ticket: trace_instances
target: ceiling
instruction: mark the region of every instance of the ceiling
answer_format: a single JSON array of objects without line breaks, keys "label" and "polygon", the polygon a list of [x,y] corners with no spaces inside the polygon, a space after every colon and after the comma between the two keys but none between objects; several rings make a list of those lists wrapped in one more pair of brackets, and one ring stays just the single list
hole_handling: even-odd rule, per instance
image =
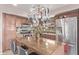
[{"label": "ceiling", "polygon": [[[0,11],[7,13],[16,14],[20,15],[27,16],[28,13],[29,15],[30,9],[31,8],[33,8],[31,7],[37,5],[35,4],[19,4],[15,6],[11,4],[1,4],[0,7]],[[66,6],[63,4],[41,4],[41,6],[48,7],[49,8],[51,12],[50,12],[52,15],[53,11],[54,10],[61,7]]]},{"label": "ceiling", "polygon": [[[0,11],[6,13],[12,14],[19,15],[26,17],[29,13],[30,12],[30,8],[33,8],[31,7],[37,5],[35,4],[19,4],[15,6],[11,4],[0,4]],[[52,15],[58,12],[59,11],[61,11],[67,9],[68,6],[71,6],[73,5],[65,4],[40,4],[41,6],[48,7],[49,8],[51,12],[49,13]],[[79,8],[79,5],[75,5],[78,6]],[[74,8],[75,6],[73,4]],[[65,9],[65,7],[66,7],[66,8]],[[70,8],[71,9],[70,7],[68,9]],[[64,8],[64,9],[63,10],[63,8]]]}]

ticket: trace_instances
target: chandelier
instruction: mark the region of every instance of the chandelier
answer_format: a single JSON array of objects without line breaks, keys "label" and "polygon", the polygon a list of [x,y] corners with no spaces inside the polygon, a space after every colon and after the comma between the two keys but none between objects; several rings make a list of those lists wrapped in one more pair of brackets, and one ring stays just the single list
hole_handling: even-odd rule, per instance
[{"label": "chandelier", "polygon": [[33,24],[35,24],[35,26],[40,25],[38,24],[46,23],[46,22],[49,18],[49,8],[41,6],[42,5],[35,5],[37,6],[33,6],[30,10],[29,18],[32,20]]}]

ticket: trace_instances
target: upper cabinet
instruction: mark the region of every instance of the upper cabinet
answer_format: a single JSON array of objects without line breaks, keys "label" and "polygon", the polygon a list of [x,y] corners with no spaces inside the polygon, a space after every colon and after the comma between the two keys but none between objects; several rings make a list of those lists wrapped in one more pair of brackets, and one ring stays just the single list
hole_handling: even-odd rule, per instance
[{"label": "upper cabinet", "polygon": [[77,10],[73,10],[65,12],[55,15],[54,19],[55,18],[56,19],[60,19],[70,17],[79,16],[79,9],[75,9]]}]

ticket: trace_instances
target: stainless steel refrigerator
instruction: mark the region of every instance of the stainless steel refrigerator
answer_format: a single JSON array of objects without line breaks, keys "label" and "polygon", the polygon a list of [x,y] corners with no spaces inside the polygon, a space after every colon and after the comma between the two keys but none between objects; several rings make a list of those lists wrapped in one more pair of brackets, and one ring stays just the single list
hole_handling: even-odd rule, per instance
[{"label": "stainless steel refrigerator", "polygon": [[[79,35],[78,31],[79,33],[79,25],[78,27],[79,22],[78,17],[66,17],[68,18],[57,19],[56,22],[56,28],[57,26],[56,33],[57,35],[61,35],[63,37],[61,38],[63,39],[59,40],[59,37],[57,37],[57,40],[62,41],[63,43],[67,43],[69,47],[69,48],[68,51],[69,49],[68,53],[65,54],[70,55],[75,55],[79,54],[78,51],[79,53],[78,45],[79,47],[79,42],[78,44],[79,40],[78,33]],[[60,28],[62,29],[59,29]]]}]

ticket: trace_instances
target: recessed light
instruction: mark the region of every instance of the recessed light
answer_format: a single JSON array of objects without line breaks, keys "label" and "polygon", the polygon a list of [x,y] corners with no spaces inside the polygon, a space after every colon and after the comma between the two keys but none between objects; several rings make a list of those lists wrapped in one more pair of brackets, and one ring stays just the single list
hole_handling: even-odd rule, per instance
[{"label": "recessed light", "polygon": [[12,4],[13,6],[17,6],[19,4]]}]

